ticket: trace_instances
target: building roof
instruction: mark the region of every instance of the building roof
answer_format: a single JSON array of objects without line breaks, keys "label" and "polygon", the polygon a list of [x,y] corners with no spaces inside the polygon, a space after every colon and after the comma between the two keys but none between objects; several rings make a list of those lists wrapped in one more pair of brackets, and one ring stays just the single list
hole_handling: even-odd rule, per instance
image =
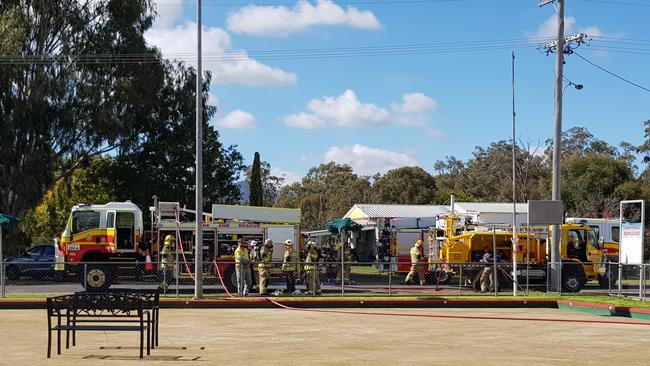
[{"label": "building roof", "polygon": [[[356,204],[345,214],[344,218],[351,218],[355,220],[381,218],[422,218],[429,217],[434,218],[438,215],[450,212],[451,207],[447,205],[413,205],[391,204]],[[512,203],[472,202],[455,202],[455,210],[457,213],[464,214],[472,212],[483,213],[511,213],[513,208]],[[518,213],[525,214],[528,210],[527,203],[517,203],[516,208]]]},{"label": "building roof", "polygon": [[354,219],[365,218],[412,218],[435,217],[440,214],[446,213],[449,211],[447,206],[441,205],[411,205],[389,204],[356,204],[345,214],[344,218],[350,217]]},{"label": "building roof", "polygon": [[[503,203],[481,202],[456,202],[455,205],[455,211],[467,213],[467,212],[490,213],[512,213],[513,207],[513,203]],[[528,205],[525,203],[516,203],[516,209],[518,213],[528,213]],[[450,210],[449,206],[446,207]]]}]

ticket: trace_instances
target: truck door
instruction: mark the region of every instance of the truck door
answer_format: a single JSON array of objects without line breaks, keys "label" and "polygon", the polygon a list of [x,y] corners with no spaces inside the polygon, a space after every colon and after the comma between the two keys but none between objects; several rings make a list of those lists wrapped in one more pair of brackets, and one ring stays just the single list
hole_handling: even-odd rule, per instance
[{"label": "truck door", "polygon": [[135,252],[136,248],[135,227],[135,217],[133,212],[116,212],[115,227],[116,252]]}]

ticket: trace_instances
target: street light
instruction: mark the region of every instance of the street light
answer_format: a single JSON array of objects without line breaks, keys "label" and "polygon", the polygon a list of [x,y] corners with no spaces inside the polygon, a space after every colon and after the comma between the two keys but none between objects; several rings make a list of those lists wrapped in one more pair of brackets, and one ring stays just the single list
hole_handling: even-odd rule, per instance
[{"label": "street light", "polygon": [[563,92],[563,94],[567,87],[572,86],[577,90],[579,91],[583,89],[584,87],[584,85],[580,84],[576,84],[572,82],[565,77],[563,76],[564,81],[567,83],[564,87]]}]

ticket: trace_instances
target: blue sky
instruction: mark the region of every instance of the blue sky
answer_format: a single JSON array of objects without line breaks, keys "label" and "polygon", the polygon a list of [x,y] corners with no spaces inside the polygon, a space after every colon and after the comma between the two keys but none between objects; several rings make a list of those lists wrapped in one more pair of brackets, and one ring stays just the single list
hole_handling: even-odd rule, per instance
[{"label": "blue sky", "polygon": [[[350,164],[359,174],[372,174],[405,165],[418,165],[431,172],[434,162],[448,155],[467,160],[476,146],[511,137],[511,103],[510,54],[514,49],[517,59],[517,138],[527,142],[542,142],[553,135],[554,56],[545,56],[534,48],[540,37],[553,36],[554,7],[537,8],[537,0],[393,2],[351,0],[347,1],[226,1],[204,0],[203,37],[205,67],[214,73],[210,100],[220,108],[214,121],[225,144],[236,144],[249,163],[257,150],[278,174],[285,174],[289,182],[302,176],[309,168],[329,160]],[[613,3],[584,0],[566,0],[567,33],[584,32],[594,37],[590,44],[577,50],[582,56],[641,85],[650,87],[650,40],[647,24],[650,14],[650,2],[637,0]],[[596,136],[616,145],[623,140],[639,145],[643,139],[642,121],[650,118],[650,93],[634,87],[599,70],[573,55],[568,57],[564,73],[568,79],[585,87],[580,91],[567,87],[564,102],[564,129],[584,125]],[[172,58],[195,52],[195,0],[157,0],[160,16],[146,37]],[[398,55],[386,55],[387,46],[434,44],[499,40],[510,39],[497,49],[456,52],[414,52],[406,55],[402,46]],[[368,52],[366,47],[380,47],[379,56],[358,56]],[[306,51],[318,56],[306,59]],[[486,43],[473,43],[471,49]]]}]

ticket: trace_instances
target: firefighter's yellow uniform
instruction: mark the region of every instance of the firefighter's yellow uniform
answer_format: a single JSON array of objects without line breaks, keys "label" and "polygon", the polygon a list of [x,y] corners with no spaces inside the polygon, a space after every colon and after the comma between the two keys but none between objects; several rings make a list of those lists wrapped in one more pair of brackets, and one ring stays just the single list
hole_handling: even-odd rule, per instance
[{"label": "firefighter's yellow uniform", "polygon": [[273,243],[271,239],[267,239],[261,249],[258,267],[259,279],[259,293],[263,295],[267,294],[267,291],[270,279],[270,270],[272,258],[273,247]]},{"label": "firefighter's yellow uniform", "polygon": [[161,251],[161,256],[160,260],[161,264],[161,269],[169,269],[173,268],[173,263],[175,260],[175,239],[173,234],[168,234],[165,238],[163,247]]},{"label": "firefighter's yellow uniform", "polygon": [[418,240],[410,250],[411,262],[411,266],[405,282],[409,284],[413,283],[413,278],[417,272],[420,284],[421,285],[425,285],[425,273],[426,275],[425,266],[424,256],[422,253],[422,241]]},{"label": "firefighter's yellow uniform", "polygon": [[247,248],[247,243],[242,241],[234,252],[235,260],[236,273],[237,277],[238,293],[241,296],[247,296],[252,284],[250,265],[251,261],[249,251]]},{"label": "firefighter's yellow uniform", "polygon": [[318,262],[319,256],[317,251],[315,247],[315,243],[309,242],[307,245],[307,254],[305,259],[305,263],[304,270],[306,271],[307,281],[307,285],[308,293],[314,295],[320,295],[321,291],[320,284],[317,267],[314,263]]},{"label": "firefighter's yellow uniform", "polygon": [[297,253],[293,251],[293,242],[289,239],[285,241],[285,249],[283,257],[282,271],[284,272],[287,286],[286,291],[288,293],[293,293],[295,290],[295,274],[298,270],[298,258]]}]

